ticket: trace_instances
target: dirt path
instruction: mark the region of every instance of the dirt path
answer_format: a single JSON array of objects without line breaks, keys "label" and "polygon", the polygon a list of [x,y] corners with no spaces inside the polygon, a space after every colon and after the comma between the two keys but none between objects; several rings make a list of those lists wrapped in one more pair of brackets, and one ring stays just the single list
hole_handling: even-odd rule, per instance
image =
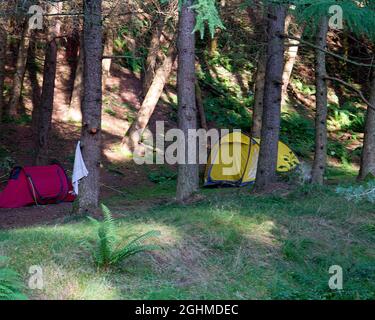
[{"label": "dirt path", "polygon": [[14,209],[0,209],[0,229],[8,229],[19,228],[36,225],[47,224],[55,223],[64,220],[69,214],[72,210],[72,203],[63,203],[63,204],[35,207],[37,206]]}]

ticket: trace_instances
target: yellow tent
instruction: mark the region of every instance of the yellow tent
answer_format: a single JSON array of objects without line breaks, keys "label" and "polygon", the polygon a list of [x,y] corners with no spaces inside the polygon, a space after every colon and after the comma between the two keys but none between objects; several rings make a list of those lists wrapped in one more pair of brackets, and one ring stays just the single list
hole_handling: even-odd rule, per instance
[{"label": "yellow tent", "polygon": [[[205,177],[205,186],[223,184],[238,186],[242,186],[254,182],[256,177],[257,165],[260,147],[260,140],[248,136],[239,132],[233,132],[222,137],[213,147],[210,154],[206,168]],[[299,164],[299,160],[285,143],[279,142],[278,149],[278,159],[277,168],[278,172],[287,172],[295,168]]]}]

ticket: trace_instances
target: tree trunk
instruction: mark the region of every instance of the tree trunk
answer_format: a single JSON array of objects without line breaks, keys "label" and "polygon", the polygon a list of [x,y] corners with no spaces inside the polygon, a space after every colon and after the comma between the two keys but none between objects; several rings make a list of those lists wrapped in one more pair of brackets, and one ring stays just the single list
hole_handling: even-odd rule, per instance
[{"label": "tree trunk", "polygon": [[264,190],[276,180],[276,176],[280,127],[281,95],[282,78],[284,57],[284,41],[281,35],[284,31],[286,15],[286,7],[282,5],[270,4],[268,10],[268,39],[267,62],[265,83],[264,92],[264,101],[260,150],[256,178],[256,189],[260,191]]},{"label": "tree trunk", "polygon": [[[114,44],[113,31],[109,28],[107,29],[105,40],[103,56],[109,57],[113,55],[114,48]],[[103,77],[102,81],[103,83],[102,88],[103,94],[106,90],[106,83],[107,79],[110,75],[112,61],[111,57],[107,59],[103,59],[102,64],[103,73]]]},{"label": "tree trunk", "polygon": [[[299,47],[299,42],[295,40],[291,39],[290,38],[288,45],[289,45],[288,49],[286,53],[286,58],[282,79],[283,83],[282,88],[282,105],[284,105],[287,99],[288,95],[288,87],[294,66],[297,59]],[[294,35],[299,38],[301,38],[303,34],[304,28],[304,26],[300,26],[302,27],[297,27],[297,30]]]},{"label": "tree trunk", "polygon": [[5,71],[7,46],[7,34],[5,29],[2,24],[4,22],[0,21],[0,122],[1,122],[5,107],[4,92]]},{"label": "tree trunk", "polygon": [[[324,175],[326,166],[327,152],[327,98],[328,92],[326,78],[326,57],[325,52],[317,49],[316,52],[316,70],[315,74],[316,80],[316,108],[315,131],[316,129],[315,138],[315,152],[312,170],[312,183],[319,184],[323,184],[324,180]],[[321,20],[317,37],[316,44],[319,48],[326,49],[327,45],[328,22],[328,18],[325,17]]]},{"label": "tree trunk", "polygon": [[88,177],[83,178],[80,184],[79,195],[79,213],[86,214],[98,207],[100,187],[100,172],[101,150],[101,124],[102,102],[102,0],[84,0],[84,42],[83,46],[84,50],[84,96],[82,106],[82,130],[81,134],[82,154],[89,173]]},{"label": "tree trunk", "polygon": [[267,59],[267,54],[262,50],[258,61],[257,68],[255,87],[255,94],[253,112],[252,119],[251,136],[258,138],[261,136],[262,122],[263,110],[264,90],[266,73]]},{"label": "tree trunk", "polygon": [[203,100],[202,93],[198,80],[197,79],[195,83],[196,101],[201,127],[202,128],[206,130],[208,130],[207,122],[205,113]]},{"label": "tree trunk", "polygon": [[[43,81],[40,107],[38,111],[37,122],[37,133],[35,137],[35,153],[34,164],[39,166],[42,165],[47,165],[49,162],[48,149],[49,135],[51,127],[52,116],[54,100],[54,96],[57,61],[57,53],[58,49],[57,45],[56,38],[60,34],[61,24],[60,20],[56,19],[51,20],[51,25],[48,30],[46,51],[44,64]],[[60,13],[62,9],[62,2],[58,2],[50,5],[48,11],[52,14]]]},{"label": "tree trunk", "polygon": [[[259,138],[261,135],[262,121],[263,111],[264,89],[266,72],[267,58],[267,47],[263,48],[260,48],[258,55],[257,70],[256,74],[255,85],[254,104],[252,117],[251,136]],[[254,6],[249,6],[247,9],[248,16],[254,27],[252,28],[262,30],[259,36],[259,43],[265,43],[267,40],[266,36],[267,32],[267,23],[265,19],[265,11],[257,9],[261,6],[259,1],[255,1]]]},{"label": "tree trunk", "polygon": [[23,84],[26,66],[27,56],[28,49],[30,41],[29,34],[29,24],[27,20],[24,24],[18,51],[16,66],[16,71],[14,75],[10,101],[7,110],[7,115],[10,117],[18,117],[19,113],[19,106],[21,98]]},{"label": "tree trunk", "polygon": [[39,113],[38,111],[40,107],[41,101],[41,88],[39,84],[37,71],[36,54],[36,46],[35,42],[30,44],[28,52],[27,67],[28,75],[32,91],[32,103],[33,107],[32,114],[32,126],[34,138],[37,134],[38,130],[38,119]]},{"label": "tree trunk", "polygon": [[219,39],[221,29],[217,29],[219,30],[216,30],[214,37],[209,36],[209,57],[216,57],[214,56],[218,53]]},{"label": "tree trunk", "polygon": [[66,120],[72,120],[79,123],[82,119],[82,115],[81,106],[83,98],[83,80],[84,58],[84,47],[83,49],[84,44],[83,37],[81,37],[79,54],[78,63],[75,74],[73,89],[69,105],[66,116]]},{"label": "tree trunk", "polygon": [[152,83],[155,76],[155,69],[156,67],[158,54],[160,50],[161,40],[165,19],[164,16],[159,18],[158,18],[153,29],[148,54],[146,60],[144,77],[143,84],[143,95],[146,96]]},{"label": "tree trunk", "polygon": [[178,121],[179,129],[183,131],[185,138],[184,144],[185,148],[185,162],[178,165],[177,191],[176,196],[178,202],[182,203],[190,199],[198,189],[199,185],[199,166],[196,158],[194,163],[188,163],[188,147],[189,143],[188,130],[197,128],[197,115],[195,89],[195,35],[193,31],[195,24],[195,15],[193,9],[189,9],[192,5],[192,0],[186,0],[183,4],[180,13],[178,35],[178,72],[177,76],[178,94]]},{"label": "tree trunk", "polygon": [[67,38],[66,49],[66,58],[70,68],[69,81],[69,93],[70,91],[69,100],[69,104],[71,100],[74,87],[74,83],[76,76],[78,66],[79,58],[79,53],[81,41],[81,37],[82,33],[79,23],[79,18],[74,16],[73,21],[73,29],[70,36]]},{"label": "tree trunk", "polygon": [[154,79],[138,112],[136,120],[132,124],[128,130],[122,142],[123,146],[127,146],[130,151],[134,152],[139,145],[141,140],[142,134],[146,127],[150,119],[159,100],[172,69],[177,54],[175,45],[172,40],[167,55],[161,66],[156,71]]},{"label": "tree trunk", "polygon": [[[365,128],[363,147],[361,158],[361,165],[358,180],[365,180],[368,176],[375,177],[375,112],[372,108],[368,107],[367,110]],[[375,69],[373,75],[371,90],[370,102],[373,107],[375,104]]]}]

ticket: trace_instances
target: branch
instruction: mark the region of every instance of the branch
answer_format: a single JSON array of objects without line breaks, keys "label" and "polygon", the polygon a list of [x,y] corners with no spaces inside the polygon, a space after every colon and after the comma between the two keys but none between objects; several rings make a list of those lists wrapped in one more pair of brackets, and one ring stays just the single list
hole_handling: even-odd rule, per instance
[{"label": "branch", "polygon": [[360,90],[356,88],[352,85],[340,79],[335,77],[331,77],[327,75],[326,74],[325,79],[328,80],[335,81],[347,87],[358,94],[359,96],[368,107],[375,111],[375,106],[368,101],[364,95]]},{"label": "branch", "polygon": [[332,52],[328,50],[324,49],[298,37],[297,37],[290,35],[282,34],[281,36],[284,38],[295,40],[301,43],[302,44],[304,44],[313,48],[324,52],[327,54],[351,64],[356,65],[361,67],[365,67],[370,68],[375,67],[375,65],[373,64],[367,64],[354,61],[346,58],[338,54]]}]

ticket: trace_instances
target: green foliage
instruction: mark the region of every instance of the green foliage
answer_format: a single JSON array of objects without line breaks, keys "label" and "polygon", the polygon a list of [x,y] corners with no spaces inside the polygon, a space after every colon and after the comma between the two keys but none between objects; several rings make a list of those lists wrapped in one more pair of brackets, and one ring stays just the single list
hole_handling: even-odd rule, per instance
[{"label": "green foliage", "polygon": [[193,6],[190,7],[195,10],[196,14],[196,24],[193,32],[199,31],[202,40],[204,36],[205,26],[207,23],[211,37],[214,37],[215,32],[217,28],[224,29],[225,28],[220,18],[218,11],[216,7],[216,0],[195,0]]},{"label": "green foliage", "polygon": [[315,132],[314,125],[312,121],[305,118],[298,113],[294,112],[292,113],[283,113],[281,119],[281,129],[280,134],[281,140],[289,146],[295,152],[297,156],[308,157],[314,150],[314,142]]},{"label": "green foliage", "polygon": [[300,92],[306,95],[313,95],[316,93],[316,89],[314,85],[309,85],[305,83],[300,79],[292,79],[292,81],[293,83]]},{"label": "green foliage", "polygon": [[[227,77],[223,76],[218,77],[215,79],[208,73],[203,73],[198,75],[202,82],[202,89],[207,86],[209,94],[205,95],[203,103],[205,108],[206,116],[208,122],[214,122],[219,128],[240,129],[246,132],[249,132],[251,121],[251,115],[250,110],[253,104],[253,96],[247,96],[243,97],[241,88]],[[208,63],[215,64],[212,60]]]},{"label": "green foliage", "polygon": [[136,52],[131,50],[131,45],[128,44],[125,37],[122,37],[123,34],[127,35],[131,34],[135,38],[141,35],[140,30],[141,26],[136,26],[131,29],[124,27],[119,31],[118,37],[114,40],[114,45],[116,52],[125,57],[121,61],[123,66],[130,69],[133,72],[140,72],[144,66],[144,62],[147,55],[146,49],[142,47],[137,48]]},{"label": "green foliage", "polygon": [[114,220],[110,211],[103,203],[101,206],[104,218],[101,222],[90,217],[89,218],[97,229],[97,239],[95,245],[89,245],[92,251],[95,263],[101,268],[106,268],[117,265],[121,262],[134,255],[140,253],[147,251],[156,250],[160,248],[159,246],[155,245],[145,244],[145,241],[159,236],[161,232],[153,230],[140,235],[131,234],[121,237],[118,232]]},{"label": "green foliage", "polygon": [[165,168],[155,171],[150,171],[148,174],[148,179],[152,182],[159,184],[162,184],[177,179],[177,173],[167,168]]},{"label": "green foliage", "polygon": [[241,104],[237,99],[230,97],[209,97],[204,100],[204,105],[206,113],[207,121],[211,122],[215,122],[219,127],[232,129],[234,128],[241,129],[245,131],[249,131],[251,120],[251,115],[247,107],[250,103],[250,99]]},{"label": "green foliage", "polygon": [[340,160],[344,163],[349,162],[351,159],[351,157],[344,143],[343,142],[333,141],[328,141],[327,150],[328,155],[329,155]]},{"label": "green foliage", "polygon": [[21,292],[24,287],[18,274],[18,273],[11,269],[2,266],[8,259],[0,255],[0,300],[25,300],[27,299],[25,295],[21,293]]},{"label": "green foliage", "polygon": [[368,201],[372,203],[375,203],[375,179],[374,181],[373,179],[364,184],[344,187],[340,186],[336,188],[336,193],[341,195],[345,197],[348,201],[353,201],[358,202],[363,200]]},{"label": "green foliage", "polygon": [[5,116],[3,118],[3,122],[5,123],[19,125],[26,125],[31,123],[32,119],[30,115],[26,114],[21,114],[20,116],[16,118]]},{"label": "green foliage", "polygon": [[104,112],[111,116],[116,116],[116,112],[111,108],[110,107],[106,107],[105,109],[104,107]]},{"label": "green foliage", "polygon": [[329,16],[329,8],[334,5],[339,5],[342,9],[344,14],[343,16],[345,28],[359,36],[365,36],[375,40],[375,32],[373,27],[375,22],[375,11],[370,8],[371,4],[367,1],[343,0],[294,0],[293,2],[296,6],[295,12],[301,23],[302,22],[311,22],[308,26],[312,30],[311,35],[315,32],[318,25],[319,25],[320,21],[323,16]]},{"label": "green foliage", "polygon": [[335,104],[329,104],[329,115],[327,123],[329,130],[334,131],[343,131],[343,130],[347,131],[349,130],[355,132],[364,132],[365,120],[365,116],[363,111],[357,109],[351,102],[347,102],[341,107]]}]

